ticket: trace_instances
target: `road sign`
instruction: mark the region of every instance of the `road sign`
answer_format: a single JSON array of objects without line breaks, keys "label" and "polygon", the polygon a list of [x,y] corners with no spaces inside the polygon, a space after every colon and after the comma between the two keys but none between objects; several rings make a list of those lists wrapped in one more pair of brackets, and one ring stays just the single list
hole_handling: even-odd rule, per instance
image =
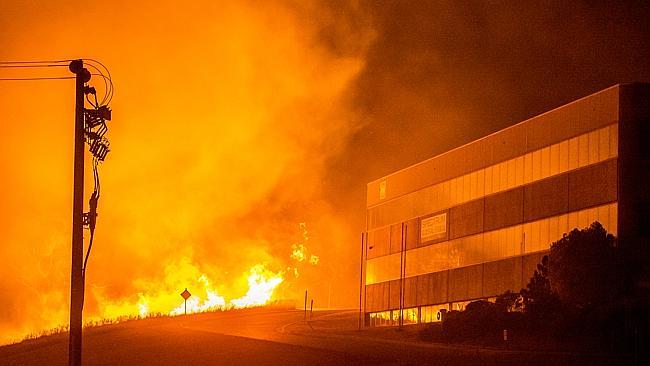
[{"label": "road sign", "polygon": [[191,293],[186,289],[180,294],[184,299],[184,310],[185,316],[187,313],[187,299],[191,297]]},{"label": "road sign", "polygon": [[191,294],[187,289],[187,287],[180,295],[185,299],[183,300],[187,300],[190,296],[191,298]]}]

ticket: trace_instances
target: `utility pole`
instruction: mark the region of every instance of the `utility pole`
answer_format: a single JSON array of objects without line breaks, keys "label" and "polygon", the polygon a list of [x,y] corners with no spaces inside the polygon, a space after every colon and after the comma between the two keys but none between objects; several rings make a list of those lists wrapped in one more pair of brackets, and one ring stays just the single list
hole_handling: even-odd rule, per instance
[{"label": "utility pole", "polygon": [[82,60],[73,60],[69,66],[70,71],[76,75],[75,104],[74,154],[74,177],[72,227],[72,254],[71,277],[71,290],[69,336],[69,366],[81,366],[82,332],[82,316],[84,296],[83,251],[83,222],[84,168],[84,150],[85,146],[84,125],[84,84],[90,80],[90,72],[84,68]]}]

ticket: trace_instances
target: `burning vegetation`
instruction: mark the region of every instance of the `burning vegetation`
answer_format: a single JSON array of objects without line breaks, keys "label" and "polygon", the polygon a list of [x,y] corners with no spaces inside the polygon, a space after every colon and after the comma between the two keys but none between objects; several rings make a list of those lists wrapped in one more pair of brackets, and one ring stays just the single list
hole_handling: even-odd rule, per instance
[{"label": "burning vegetation", "polygon": [[[333,278],[333,305],[353,306],[357,283],[334,280],[354,277],[357,227],[351,230],[325,200],[324,177],[329,159],[338,154],[358,127],[347,103],[350,84],[363,68],[363,45],[341,53],[324,40],[323,29],[337,29],[341,21],[325,6],[278,1],[219,4],[209,1],[192,2],[179,12],[176,2],[162,1],[154,7],[134,3],[86,4],[82,9],[67,3],[32,8],[23,4],[3,4],[1,38],[12,37],[2,51],[1,59],[59,59],[71,55],[92,55],[110,66],[115,88],[111,126],[112,157],[102,167],[102,202],[98,215],[92,255],[88,264],[84,313],[86,321],[152,314],[178,314],[184,301],[178,294],[186,287],[193,295],[188,301],[188,312],[256,306],[283,299],[299,299],[306,288],[324,305]],[[71,83],[59,81],[42,84],[18,84],[0,90],[0,118],[8,122],[0,135],[0,169],[4,174],[0,195],[0,254],[7,264],[0,268],[0,295],[5,305],[0,316],[0,344],[20,339],[25,335],[68,323],[69,304],[72,116]],[[336,272],[331,266],[335,257],[350,258]],[[11,30],[29,28],[40,34],[36,37]],[[58,75],[56,70],[46,69],[42,76]],[[89,30],[78,39],[77,29]],[[39,39],[38,47],[26,39]],[[96,78],[92,82],[100,88],[102,82]],[[36,21],[43,15],[49,22]]]}]

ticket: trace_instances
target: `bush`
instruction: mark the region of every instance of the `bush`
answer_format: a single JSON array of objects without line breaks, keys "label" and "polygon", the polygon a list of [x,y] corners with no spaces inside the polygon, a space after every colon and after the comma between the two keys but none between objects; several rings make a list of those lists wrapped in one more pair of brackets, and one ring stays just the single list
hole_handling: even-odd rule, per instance
[{"label": "bush", "polygon": [[479,338],[486,338],[501,339],[503,329],[516,330],[521,330],[521,318],[522,314],[517,312],[510,312],[500,304],[483,301],[475,301],[468,304],[464,311],[452,311],[447,313],[442,324],[442,332],[446,339],[451,340],[459,340]]}]

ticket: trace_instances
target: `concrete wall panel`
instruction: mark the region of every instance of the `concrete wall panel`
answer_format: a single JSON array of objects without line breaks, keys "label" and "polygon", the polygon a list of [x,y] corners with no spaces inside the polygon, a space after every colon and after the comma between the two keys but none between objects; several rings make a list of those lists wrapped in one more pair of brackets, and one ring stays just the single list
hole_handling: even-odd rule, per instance
[{"label": "concrete wall panel", "polygon": [[477,265],[451,270],[449,272],[449,297],[448,301],[458,301],[483,297],[482,296],[483,265]]},{"label": "concrete wall panel", "polygon": [[483,231],[483,217],[484,203],[482,198],[450,209],[449,214],[449,223],[450,239],[457,238],[478,233]]},{"label": "concrete wall panel", "polygon": [[617,198],[617,159],[611,159],[601,163],[576,170],[569,173],[569,211],[573,211],[597,205],[615,201]]},{"label": "concrete wall panel", "polygon": [[522,288],[526,287],[534,273],[537,268],[537,266],[541,261],[544,255],[548,255],[548,250],[543,252],[535,253],[527,255],[522,257]]},{"label": "concrete wall panel", "polygon": [[409,277],[404,279],[404,307],[406,308],[413,307],[417,306],[417,294],[418,288],[417,284],[418,280],[418,277]]},{"label": "concrete wall panel", "polygon": [[556,215],[567,212],[568,208],[568,174],[564,174],[553,177],[539,181],[524,187],[524,221],[529,221]]},{"label": "concrete wall panel", "polygon": [[483,296],[497,296],[508,290],[515,292],[519,292],[522,287],[522,257],[516,257],[498,261],[486,263],[484,264],[483,281]]},{"label": "concrete wall panel", "polygon": [[523,187],[514,189],[485,197],[484,231],[488,231],[521,223],[523,220]]},{"label": "concrete wall panel", "polygon": [[384,227],[379,229],[368,232],[367,253],[367,258],[370,259],[389,254],[390,250],[390,232],[388,227]]},{"label": "concrete wall panel", "polygon": [[387,283],[389,288],[389,308],[392,309],[398,309],[400,304],[400,280],[394,280]]},{"label": "concrete wall panel", "polygon": [[391,254],[395,253],[399,253],[401,251],[402,241],[402,224],[398,223],[390,226],[390,252]]},{"label": "concrete wall panel", "polygon": [[417,276],[417,305],[427,305],[447,302],[448,271],[442,271],[440,272],[430,273],[425,275]]}]

